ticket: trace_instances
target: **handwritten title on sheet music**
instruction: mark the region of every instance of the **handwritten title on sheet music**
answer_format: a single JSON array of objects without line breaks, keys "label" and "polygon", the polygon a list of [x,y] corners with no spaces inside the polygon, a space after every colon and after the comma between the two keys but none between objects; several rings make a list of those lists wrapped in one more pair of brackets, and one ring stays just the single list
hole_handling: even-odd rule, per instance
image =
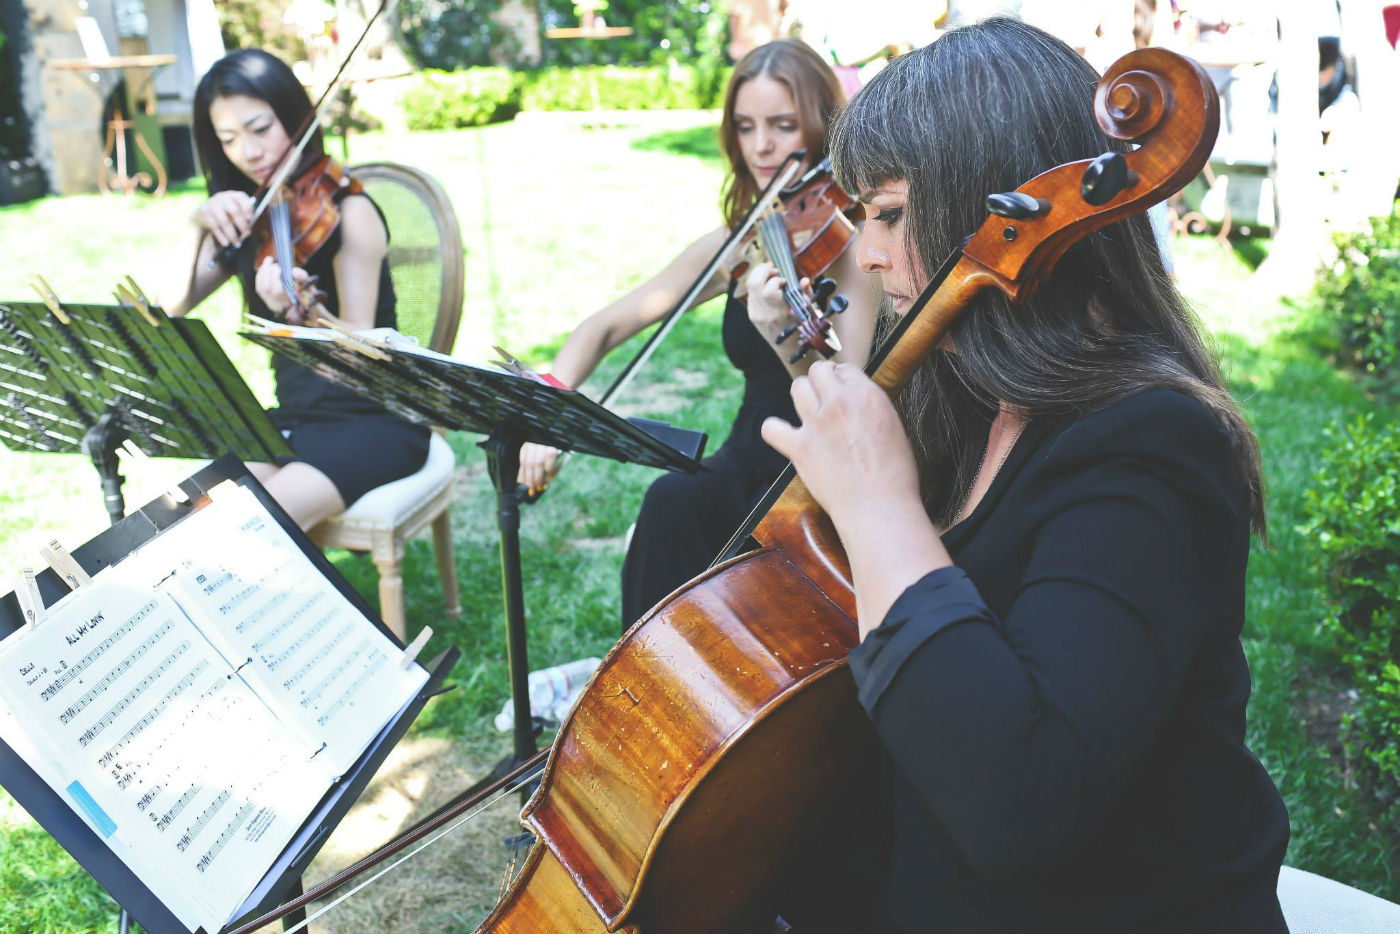
[{"label": "handwritten title on sheet music", "polygon": [[86,635],[97,627],[97,625],[105,621],[103,612],[99,612],[80,625],[69,634],[65,636],[66,641],[69,646],[75,645]]}]

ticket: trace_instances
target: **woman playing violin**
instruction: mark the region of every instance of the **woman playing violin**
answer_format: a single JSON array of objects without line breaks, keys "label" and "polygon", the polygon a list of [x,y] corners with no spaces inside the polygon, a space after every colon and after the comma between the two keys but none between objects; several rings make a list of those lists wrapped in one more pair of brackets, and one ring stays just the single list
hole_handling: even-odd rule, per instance
[{"label": "woman playing violin", "polygon": [[[791,388],[800,428],[778,417],[764,423],[763,438],[793,461],[804,483],[830,516],[851,562],[862,642],[850,655],[859,696],[888,754],[893,814],[881,869],[880,924],[897,930],[1284,930],[1275,885],[1290,831],[1282,799],[1244,740],[1250,677],[1240,641],[1251,530],[1263,536],[1265,521],[1259,449],[1164,268],[1148,219],[1140,213],[1095,233],[1066,255],[1028,304],[1013,307],[996,289],[984,290],[893,403],[858,367],[818,361]],[[894,316],[906,315],[938,266],[986,216],[985,195],[1008,191],[1053,166],[1127,147],[1104,136],[1093,116],[1094,71],[1064,43],[1016,20],[994,19],[948,33],[930,46],[897,59],[858,95],[831,131],[837,181],[862,200],[867,218],[858,248],[860,267],[879,276]]]},{"label": "woman playing violin", "polygon": [[[751,502],[775,479],[786,461],[759,438],[759,427],[766,416],[793,417],[788,390],[792,377],[805,373],[816,353],[789,363],[792,341],[777,345],[774,340],[794,320],[781,294],[786,283],[771,263],[760,262],[743,278],[717,274],[700,294],[697,304],[728,291],[722,329],[724,352],[745,377],[744,398],[724,446],[705,462],[708,472],[663,475],[648,489],[623,568],[622,623],[626,628],[669,591],[704,570],[744,516]],[[553,363],[552,374],[573,387],[583,382],[607,353],[665,315],[703,270],[759,194],[794,152],[805,149],[804,169],[825,155],[825,129],[844,99],[829,65],[798,40],[779,40],[752,50],[736,64],[726,92],[720,134],[730,171],[721,196],[725,223],[693,243],[653,278],[583,321],[567,340]],[[850,301],[849,309],[831,320],[842,348],[834,358],[860,367],[867,357],[874,328],[875,293],[848,248],[827,271]],[[557,450],[526,444],[521,453],[520,482],[542,488],[555,470]]]},{"label": "woman playing violin", "polygon": [[[265,51],[251,49],[232,52],[214,65],[197,86],[194,110],[194,132],[210,196],[191,219],[185,291],[166,307],[175,316],[189,312],[232,275],[240,279],[249,313],[266,319],[285,320],[294,303],[285,286],[280,265],[270,256],[257,263],[254,249],[243,247],[232,270],[213,262],[220,248],[267,236],[265,221],[255,227],[253,193],[270,178],[295,141],[290,138],[313,106],[289,67]],[[344,509],[369,490],[412,473],[424,465],[428,444],[427,429],[407,423],[378,405],[279,358],[273,360],[279,407],[270,413],[296,453],[287,464],[249,464],[250,469],[300,526],[307,529]],[[387,228],[377,208],[365,194],[343,194],[340,188],[333,197],[340,223],[302,267],[292,268],[291,278],[299,290],[314,286],[325,293],[321,304],[350,328],[391,327],[395,322],[395,299],[387,263]],[[325,156],[319,127],[303,153],[298,171],[320,163]]]}]

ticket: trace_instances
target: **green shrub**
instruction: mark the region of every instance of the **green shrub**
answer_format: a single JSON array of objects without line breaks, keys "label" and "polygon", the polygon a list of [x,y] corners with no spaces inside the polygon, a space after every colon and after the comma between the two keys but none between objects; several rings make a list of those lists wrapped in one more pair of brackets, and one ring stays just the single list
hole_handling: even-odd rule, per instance
[{"label": "green shrub", "polygon": [[1400,669],[1395,662],[1400,648],[1400,427],[1379,423],[1369,414],[1338,430],[1328,430],[1329,446],[1323,455],[1323,464],[1305,495],[1306,523],[1301,530],[1324,563],[1329,615],[1326,622],[1336,639],[1359,696],[1346,724],[1347,743],[1354,759],[1372,764],[1382,797],[1393,802],[1400,796]]},{"label": "green shrub", "polygon": [[420,79],[403,94],[399,101],[405,112],[407,127],[412,130],[432,130],[479,126],[511,119],[520,109],[520,89],[516,75],[507,69],[485,67],[453,72],[429,70],[420,73]]},{"label": "green shrub", "polygon": [[1389,217],[1372,218],[1364,230],[1333,235],[1338,251],[1337,259],[1319,275],[1315,291],[1323,306],[1323,313],[1333,321],[1340,356],[1344,364],[1374,376],[1386,387],[1400,387],[1400,281],[1400,213],[1393,212]]},{"label": "green shrub", "polygon": [[536,111],[581,110],[597,109],[616,110],[708,108],[716,105],[713,70],[672,62],[646,67],[594,66],[543,69],[522,75],[522,109]]},{"label": "green shrub", "polygon": [[542,111],[672,109],[710,108],[718,105],[729,71],[670,62],[646,67],[588,66],[515,72],[502,68],[484,67],[452,72],[428,70],[419,73],[399,99],[409,130],[431,130],[478,126],[513,118],[520,110]]}]

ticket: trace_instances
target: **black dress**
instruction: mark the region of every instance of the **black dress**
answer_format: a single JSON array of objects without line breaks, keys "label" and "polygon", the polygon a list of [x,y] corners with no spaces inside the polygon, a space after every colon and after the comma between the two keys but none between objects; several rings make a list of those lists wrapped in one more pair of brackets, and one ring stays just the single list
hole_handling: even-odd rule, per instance
[{"label": "black dress", "polygon": [[[430,430],[400,418],[372,400],[323,379],[303,367],[274,354],[272,360],[279,406],[268,413],[277,427],[285,434],[295,454],[282,462],[302,461],[318,469],[332,481],[347,507],[371,489],[417,472],[426,462]],[[341,232],[338,227],[306,265],[306,272],[318,278],[317,287],[327,293],[323,303],[330,314],[339,315],[338,292],[333,260],[341,245]],[[396,326],[396,300],[387,260],[381,264],[374,327]],[[255,258],[250,250],[240,254],[239,276],[250,313],[268,319],[276,319],[252,286]]]},{"label": "black dress", "polygon": [[726,441],[714,455],[703,460],[709,471],[693,474],[665,473],[646,492],[624,564],[622,578],[622,625],[624,631],[667,594],[705,570],[748,513],[755,500],[773,483],[788,461],[759,437],[761,423],[772,415],[794,423],[798,420],[791,399],[791,376],[767,340],[753,326],[744,303],[733,296],[735,282],[731,281],[722,320],[722,341],[727,356],[745,378],[743,399]]},{"label": "black dress", "polygon": [[1250,675],[1241,645],[1249,537],[1248,501],[1234,471],[1230,438],[1201,404],[1173,391],[1154,388],[1071,423],[1031,423],[974,512],[942,537],[957,565],[932,572],[906,590],[850,658],[860,697],[888,753],[892,817],[880,908],[880,926],[897,930],[1070,930],[1285,931],[1275,889],[1290,830],[1279,791],[1243,741]]}]

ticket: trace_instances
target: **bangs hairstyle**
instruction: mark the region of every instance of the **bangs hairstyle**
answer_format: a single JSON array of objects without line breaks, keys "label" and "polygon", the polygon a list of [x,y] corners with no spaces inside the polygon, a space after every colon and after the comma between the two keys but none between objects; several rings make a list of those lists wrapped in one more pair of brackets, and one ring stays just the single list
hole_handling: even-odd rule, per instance
[{"label": "bangs hairstyle", "polygon": [[[939,526],[949,526],[975,477],[991,421],[1001,401],[1034,418],[1076,418],[1151,387],[1169,387],[1202,402],[1231,437],[1239,479],[1248,495],[1254,529],[1265,534],[1265,512],[1257,442],[1225,387],[1196,320],[1166,273],[1148,216],[1140,213],[1093,233],[1067,252],[1030,302],[1015,307],[996,289],[985,289],[949,329],[957,353],[935,351],[924,361],[896,400],[919,461],[926,510]],[[1011,190],[1054,166],[1131,147],[1106,136],[1094,120],[1092,102],[1098,76],[1085,60],[1059,39],[1017,20],[997,17],[958,29],[890,63],[857,95],[831,128],[831,150],[837,182],[851,193],[868,192],[889,181],[908,180],[910,193],[903,217],[907,249],[926,271],[934,271],[986,219],[986,195]]]},{"label": "bangs hairstyle", "polygon": [[783,84],[793,96],[810,165],[825,157],[827,127],[846,100],[831,67],[811,47],[797,39],[779,39],[753,49],[736,64],[726,91],[720,133],[721,146],[729,164],[729,172],[721,192],[721,208],[727,227],[734,229],[761,191],[744,160],[734,124],[734,109],[738,92],[745,82],[758,77],[765,77]]},{"label": "bangs hairstyle", "polygon": [[[259,186],[234,166],[225,154],[211,122],[210,107],[216,98],[242,95],[267,102],[288,135],[294,134],[313,107],[308,95],[289,67],[278,58],[260,49],[245,49],[232,52],[216,62],[202,78],[195,91],[193,111],[193,131],[208,190],[211,195],[224,190],[240,190],[252,194]],[[324,155],[323,135],[319,125],[315,130],[302,155],[302,165],[308,165]]]}]

